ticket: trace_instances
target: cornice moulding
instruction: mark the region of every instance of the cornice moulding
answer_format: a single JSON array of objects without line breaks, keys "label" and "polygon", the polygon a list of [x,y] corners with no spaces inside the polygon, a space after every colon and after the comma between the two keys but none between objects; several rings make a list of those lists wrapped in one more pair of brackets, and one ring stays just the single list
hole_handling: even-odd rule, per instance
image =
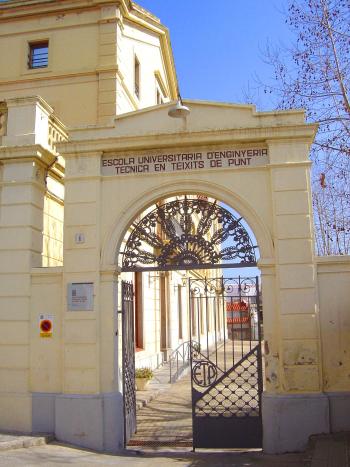
[{"label": "cornice moulding", "polygon": [[4,146],[0,147],[0,161],[4,162],[12,160],[18,160],[35,159],[47,165],[53,164],[56,160],[56,155],[55,155],[40,145],[30,145],[28,146],[14,146],[12,147],[8,146]]},{"label": "cornice moulding", "polygon": [[153,148],[178,147],[208,145],[206,144],[230,143],[230,144],[255,142],[265,143],[269,140],[281,140],[286,139],[290,141],[301,140],[310,143],[314,136],[314,127],[306,124],[300,126],[264,128],[244,128],[228,129],[217,131],[167,133],[157,134],[121,136],[114,136],[59,143],[57,146],[59,151],[62,155],[66,153],[101,151],[117,151],[137,149],[140,150]]}]

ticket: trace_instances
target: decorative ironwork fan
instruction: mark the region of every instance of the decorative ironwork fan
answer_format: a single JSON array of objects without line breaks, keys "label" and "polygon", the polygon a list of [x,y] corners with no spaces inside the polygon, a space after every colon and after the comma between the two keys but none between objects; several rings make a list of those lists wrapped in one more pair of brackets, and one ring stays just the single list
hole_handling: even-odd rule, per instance
[{"label": "decorative ironwork fan", "polygon": [[236,218],[232,213],[216,202],[212,202],[202,198],[192,199],[184,197],[158,205],[144,216],[140,221],[133,224],[122,256],[122,271],[158,270],[171,270],[249,266],[256,266],[255,250],[258,246],[254,246],[247,231],[241,222],[242,218]]}]

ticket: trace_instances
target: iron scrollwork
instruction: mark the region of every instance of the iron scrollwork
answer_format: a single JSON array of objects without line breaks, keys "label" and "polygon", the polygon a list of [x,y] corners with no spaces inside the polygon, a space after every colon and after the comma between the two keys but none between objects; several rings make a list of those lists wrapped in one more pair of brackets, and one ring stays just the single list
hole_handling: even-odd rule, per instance
[{"label": "iron scrollwork", "polygon": [[157,269],[163,270],[172,269],[189,269],[216,265],[220,266],[255,265],[256,261],[255,250],[258,246],[254,246],[247,231],[241,222],[242,218],[236,218],[232,213],[216,202],[212,202],[201,198],[195,199],[184,197],[158,205],[138,222],[133,224],[123,253],[122,266],[124,271],[146,270]]}]

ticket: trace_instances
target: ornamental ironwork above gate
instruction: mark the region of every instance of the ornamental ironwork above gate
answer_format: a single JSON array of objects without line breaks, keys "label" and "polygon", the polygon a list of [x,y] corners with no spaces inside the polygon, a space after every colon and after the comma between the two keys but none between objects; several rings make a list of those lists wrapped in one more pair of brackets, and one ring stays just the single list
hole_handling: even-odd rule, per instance
[{"label": "ornamental ironwork above gate", "polygon": [[215,201],[210,201],[203,197],[191,198],[183,197],[161,204],[157,204],[154,209],[146,213],[141,219],[131,225],[122,258],[122,271],[201,269],[252,266],[256,266],[255,246],[242,222],[242,218],[238,218],[231,212]]}]

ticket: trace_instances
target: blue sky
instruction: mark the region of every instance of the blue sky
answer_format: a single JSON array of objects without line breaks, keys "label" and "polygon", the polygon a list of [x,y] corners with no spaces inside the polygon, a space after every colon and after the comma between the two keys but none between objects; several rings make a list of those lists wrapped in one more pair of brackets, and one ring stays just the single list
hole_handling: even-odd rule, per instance
[{"label": "blue sky", "polygon": [[[243,91],[256,72],[265,81],[271,74],[271,70],[263,61],[262,51],[267,41],[276,44],[282,42],[287,45],[292,37],[287,26],[282,12],[287,9],[288,0],[222,0],[218,1],[200,0],[138,0],[139,4],[160,18],[163,24],[169,28],[182,97],[187,98],[228,102],[243,102]],[[257,103],[261,110],[273,107],[272,103],[262,95],[261,101]]]},{"label": "blue sky", "polygon": [[[286,24],[283,13],[287,8],[289,0],[221,0],[217,1],[201,0],[135,0],[142,6],[160,18],[163,24],[169,28],[181,93],[182,97],[186,98],[227,102],[244,102],[244,93],[250,81],[254,86],[254,75],[258,74],[263,81],[269,80],[272,70],[264,63],[262,52],[267,41],[273,44],[282,43],[286,45],[292,40],[292,36]],[[275,107],[271,99],[260,93],[255,102],[259,110],[268,110]]]},{"label": "blue sky", "polygon": [[[243,102],[245,90],[249,81],[253,83],[255,74],[258,74],[263,81],[268,80],[271,75],[271,69],[263,61],[263,50],[267,42],[278,45],[282,43],[286,45],[292,41],[293,37],[286,24],[283,12],[287,10],[289,0],[222,0],[212,2],[208,0],[137,0],[139,4],[160,18],[163,24],[169,28],[179,83],[182,97],[186,98],[227,102]],[[250,276],[261,274],[257,268],[229,270],[224,270],[224,275],[234,277],[239,274]],[[274,107],[273,102],[261,94],[256,103],[260,110],[268,110]]]}]

